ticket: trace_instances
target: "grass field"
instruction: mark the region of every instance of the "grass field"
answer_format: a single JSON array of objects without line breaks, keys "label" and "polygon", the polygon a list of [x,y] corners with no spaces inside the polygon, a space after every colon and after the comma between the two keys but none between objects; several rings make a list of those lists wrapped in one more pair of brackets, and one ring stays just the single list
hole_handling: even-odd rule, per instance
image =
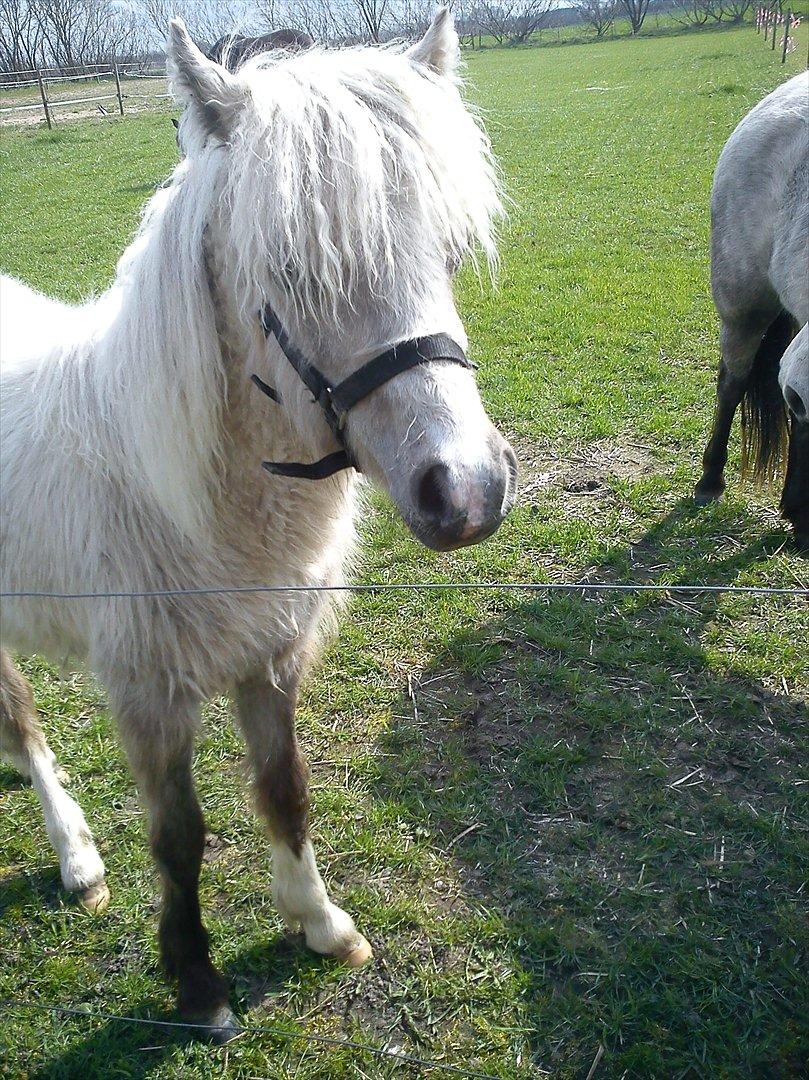
[{"label": "grass field", "polygon": [[[354,974],[313,956],[284,934],[270,900],[267,846],[247,806],[238,741],[222,701],[211,705],[196,770],[211,833],[202,888],[215,955],[232,980],[234,1006],[252,1023],[351,1037],[515,1080],[544,1075],[584,1080],[599,1054],[594,1077],[806,1077],[809,1058],[808,610],[805,601],[750,596],[594,598],[465,593],[358,597],[300,710],[301,736],[312,765],[316,845],[335,899],[353,913],[377,951],[374,966]],[[793,586],[808,583],[807,562],[790,552],[772,492],[743,489],[733,457],[727,499],[699,513],[689,499],[711,414],[717,330],[708,290],[708,199],[714,162],[731,129],[752,104],[799,66],[806,42],[782,69],[751,29],[741,31],[472,56],[469,73],[491,130],[515,206],[504,239],[499,289],[482,291],[470,273],[461,281],[460,298],[489,411],[520,448],[523,494],[516,513],[487,545],[447,557],[421,551],[381,497],[369,522],[362,580],[637,580]],[[34,793],[0,766],[0,997],[142,1016],[171,1017],[171,994],[158,972],[155,941],[156,883],[146,848],[144,819],[97,686],[85,675],[64,676],[34,658],[25,659],[55,752],[68,771],[107,864],[113,899],[108,914],[93,920],[64,898]],[[1,267],[71,301],[105,286],[144,201],[174,163],[174,133],[163,113],[42,132],[2,132]],[[434,1075],[353,1052],[264,1036],[243,1038],[222,1052],[155,1029],[12,1008],[0,1022],[0,1074],[11,1077],[294,1077],[302,1080]]]}]

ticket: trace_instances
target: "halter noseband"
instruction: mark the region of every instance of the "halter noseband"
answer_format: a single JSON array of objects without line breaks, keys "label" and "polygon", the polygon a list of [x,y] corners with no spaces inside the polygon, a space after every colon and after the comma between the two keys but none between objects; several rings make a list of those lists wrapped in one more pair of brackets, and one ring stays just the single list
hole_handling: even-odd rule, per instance
[{"label": "halter noseband", "polygon": [[[285,356],[312,394],[315,402],[319,405],[332,432],[342,449],[311,463],[287,462],[263,462],[263,468],[275,475],[316,480],[326,478],[348,467],[360,470],[346,441],[344,429],[349,411],[376,390],[404,371],[428,362],[443,360],[471,369],[476,368],[458,344],[446,334],[429,335],[398,343],[367,362],[335,386],[291,343],[282,325],[268,304],[259,315],[266,338],[273,334]],[[272,400],[279,402],[280,398],[275,390],[254,373],[251,380]]]}]

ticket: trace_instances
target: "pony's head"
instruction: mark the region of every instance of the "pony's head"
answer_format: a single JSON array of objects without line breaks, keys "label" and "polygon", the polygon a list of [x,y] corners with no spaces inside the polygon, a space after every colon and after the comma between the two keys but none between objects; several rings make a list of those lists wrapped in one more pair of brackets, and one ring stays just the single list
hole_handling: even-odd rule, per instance
[{"label": "pony's head", "polygon": [[[179,130],[187,178],[206,177],[215,190],[208,235],[246,335],[261,341],[261,356],[249,359],[278,389],[282,407],[314,453],[334,448],[328,427],[273,337],[256,337],[259,312],[267,306],[277,315],[292,345],[335,385],[394,344],[431,335],[447,334],[464,350],[468,342],[453,300],[453,276],[466,256],[477,251],[494,260],[493,220],[501,211],[496,174],[485,132],[458,92],[458,37],[446,11],[439,11],[423,38],[414,46],[266,54],[251,60],[234,75],[199,53],[179,20],[171,23],[168,60],[175,92],[186,106]],[[344,437],[355,464],[388,491],[409,527],[424,544],[442,550],[482,540],[496,529],[515,501],[516,473],[515,454],[488,419],[469,368],[439,359],[401,371],[355,405],[347,416]]]}]

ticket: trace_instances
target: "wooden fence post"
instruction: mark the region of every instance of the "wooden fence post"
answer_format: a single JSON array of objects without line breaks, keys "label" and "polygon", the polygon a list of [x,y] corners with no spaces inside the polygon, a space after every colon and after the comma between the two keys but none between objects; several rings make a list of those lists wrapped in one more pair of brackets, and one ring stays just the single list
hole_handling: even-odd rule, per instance
[{"label": "wooden fence post", "polygon": [[775,51],[778,21],[778,16],[780,12],[780,2],[778,8],[774,8],[773,21],[773,28],[771,46],[771,51]]},{"label": "wooden fence post", "polygon": [[789,40],[789,33],[792,17],[792,12],[789,8],[785,21],[781,60],[781,65],[786,62],[787,51]]},{"label": "wooden fence post", "polygon": [[37,79],[41,95],[46,120],[49,129],[52,129],[52,123],[49,105],[42,76],[41,69],[36,70]]},{"label": "wooden fence post", "polygon": [[124,109],[118,65],[116,62],[113,66],[114,76],[115,76],[116,90],[120,114],[123,118],[124,114]]}]

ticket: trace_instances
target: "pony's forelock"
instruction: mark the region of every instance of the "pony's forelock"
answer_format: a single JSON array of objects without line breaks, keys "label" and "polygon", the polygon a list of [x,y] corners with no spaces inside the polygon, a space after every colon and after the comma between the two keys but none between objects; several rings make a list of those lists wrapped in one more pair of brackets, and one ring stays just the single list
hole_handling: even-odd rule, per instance
[{"label": "pony's forelock", "polygon": [[247,104],[231,136],[223,193],[229,208],[230,253],[241,295],[252,311],[256,297],[280,289],[290,307],[309,318],[339,320],[359,288],[386,296],[396,275],[400,280],[435,252],[454,261],[481,252],[492,268],[496,260],[495,222],[502,212],[500,186],[488,139],[476,114],[464,100],[458,79],[434,73],[412,62],[400,47],[333,50],[314,49],[295,56],[268,53],[248,61],[238,73],[248,89]]}]

